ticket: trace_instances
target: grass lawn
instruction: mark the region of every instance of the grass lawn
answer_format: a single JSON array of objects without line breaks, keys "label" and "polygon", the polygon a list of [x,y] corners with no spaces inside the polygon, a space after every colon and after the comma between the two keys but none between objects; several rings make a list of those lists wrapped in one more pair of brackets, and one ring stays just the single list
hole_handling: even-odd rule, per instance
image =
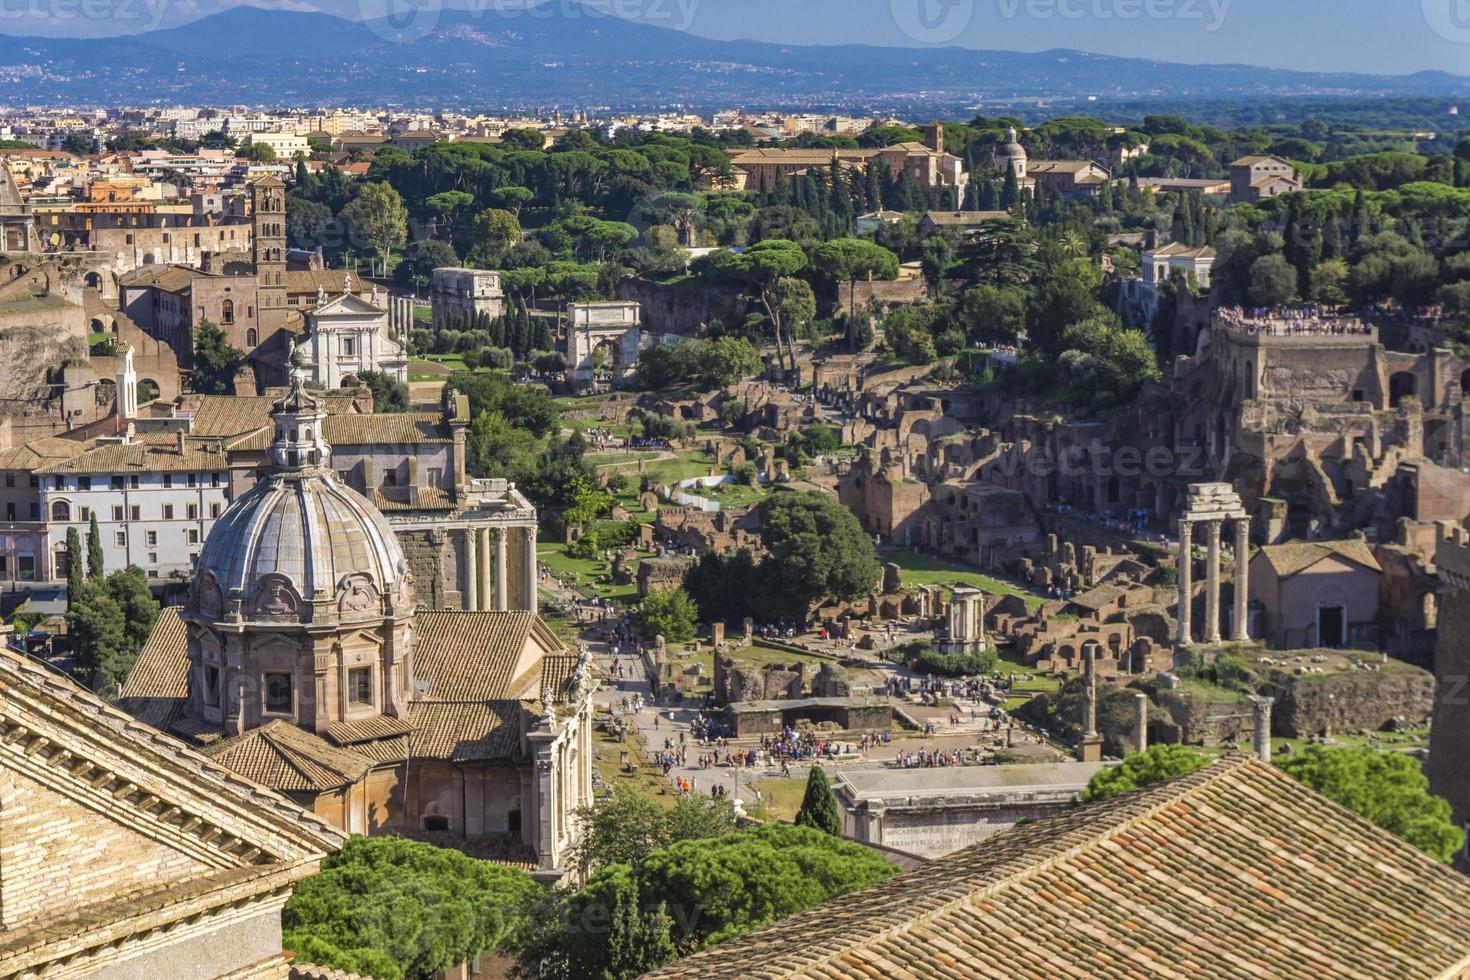
[{"label": "grass lawn", "polygon": [[695,491],[699,495],[718,502],[724,507],[735,508],[752,506],[764,500],[771,490],[763,487],[752,487],[742,484],[730,483]]},{"label": "grass lawn", "polygon": [[[673,807],[678,797],[669,790],[670,785],[662,776],[658,768],[650,762],[641,736],[635,731],[624,741],[619,741],[606,733],[598,733],[594,746],[595,757],[594,768],[603,781],[615,789],[629,788],[645,796],[662,806]],[[637,774],[624,771],[621,758],[626,751],[628,759],[639,766]]]},{"label": "grass lawn", "polygon": [[677,451],[674,459],[662,460],[648,464],[645,472],[661,485],[670,485],[681,480],[709,475],[713,460],[700,449],[686,449]]},{"label": "grass lawn", "polygon": [[416,322],[423,322],[428,323],[432,321],[432,307],[413,306],[413,320]]},{"label": "grass lawn", "polygon": [[834,658],[830,658],[790,651],[757,643],[750,646],[733,650],[731,656],[740,664],[757,667],[773,664],[789,664],[799,662],[816,665],[836,662]]},{"label": "grass lawn", "polygon": [[957,583],[972,586],[992,595],[1018,595],[1024,597],[1028,607],[1034,610],[1046,601],[1044,596],[1023,587],[989,576],[965,565],[933,556],[920,554],[910,551],[880,552],[879,561],[897,563],[902,570],[903,585],[952,585]]},{"label": "grass lawn", "polygon": [[586,459],[590,460],[597,468],[625,466],[635,464],[641,459],[652,459],[660,455],[658,452],[648,451],[636,451],[634,452],[617,452],[604,454],[592,452],[586,454]]},{"label": "grass lawn", "polygon": [[621,603],[629,603],[636,601],[637,593],[636,584],[618,585],[598,580],[611,574],[610,564],[600,560],[574,558],[568,554],[564,544],[542,541],[537,548],[538,560],[554,574],[564,578],[571,578],[579,589],[589,596],[604,598]]},{"label": "grass lawn", "polygon": [[763,795],[759,805],[755,804],[753,794],[744,788],[745,783],[742,778],[740,797],[747,802],[747,811],[754,817],[770,822],[793,823],[805,794],[806,778],[777,778],[759,779],[751,785]]}]

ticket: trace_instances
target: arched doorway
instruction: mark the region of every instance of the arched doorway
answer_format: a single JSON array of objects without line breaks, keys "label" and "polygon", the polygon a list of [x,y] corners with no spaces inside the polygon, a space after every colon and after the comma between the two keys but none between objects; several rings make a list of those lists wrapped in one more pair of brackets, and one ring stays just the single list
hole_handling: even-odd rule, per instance
[{"label": "arched doorway", "polygon": [[98,290],[102,289],[102,276],[97,272],[94,271],[86,273],[84,277],[84,282],[86,287]]}]

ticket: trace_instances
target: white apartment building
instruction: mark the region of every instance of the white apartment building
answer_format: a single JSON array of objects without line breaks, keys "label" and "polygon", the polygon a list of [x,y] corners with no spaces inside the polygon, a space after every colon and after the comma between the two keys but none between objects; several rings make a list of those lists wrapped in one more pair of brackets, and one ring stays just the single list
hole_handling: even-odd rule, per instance
[{"label": "white apartment building", "polygon": [[152,578],[188,576],[209,529],[229,505],[229,469],[223,442],[176,435],[125,436],[101,442],[93,449],[37,469],[41,509],[47,529],[48,568],[39,570],[42,578],[65,579],[67,528],[76,528],[85,543],[92,517],[97,520],[107,571],[138,565]]}]

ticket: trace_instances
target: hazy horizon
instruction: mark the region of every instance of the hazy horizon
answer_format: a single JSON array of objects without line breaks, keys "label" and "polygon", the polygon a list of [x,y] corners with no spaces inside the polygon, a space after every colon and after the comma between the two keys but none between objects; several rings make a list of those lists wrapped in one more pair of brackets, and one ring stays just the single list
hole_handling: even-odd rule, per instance
[{"label": "hazy horizon", "polygon": [[[1268,0],[725,0],[583,0],[607,14],[717,40],[745,40],[794,45],[864,44],[891,47],[951,47],[1027,52],[1059,48],[1185,64],[1238,64],[1269,68],[1396,75],[1435,70],[1470,76],[1470,0],[1293,0],[1285,4]],[[255,0],[240,5],[229,0],[26,0],[0,9],[0,33],[52,37],[107,37],[177,27],[237,6],[329,14],[351,20],[374,19],[396,9],[417,9],[440,0]],[[453,0],[441,7],[472,10],[513,27],[515,17],[528,14],[498,10],[506,0]],[[549,0],[563,8],[577,0]]]}]

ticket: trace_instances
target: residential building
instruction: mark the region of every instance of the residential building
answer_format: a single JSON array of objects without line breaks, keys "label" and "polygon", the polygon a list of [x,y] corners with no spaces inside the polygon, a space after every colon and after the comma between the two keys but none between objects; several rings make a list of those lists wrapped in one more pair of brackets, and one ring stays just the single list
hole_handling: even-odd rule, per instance
[{"label": "residential building", "polygon": [[1248,155],[1233,162],[1230,167],[1230,203],[1248,203],[1301,190],[1304,185],[1292,163],[1279,157],[1268,155]]}]

